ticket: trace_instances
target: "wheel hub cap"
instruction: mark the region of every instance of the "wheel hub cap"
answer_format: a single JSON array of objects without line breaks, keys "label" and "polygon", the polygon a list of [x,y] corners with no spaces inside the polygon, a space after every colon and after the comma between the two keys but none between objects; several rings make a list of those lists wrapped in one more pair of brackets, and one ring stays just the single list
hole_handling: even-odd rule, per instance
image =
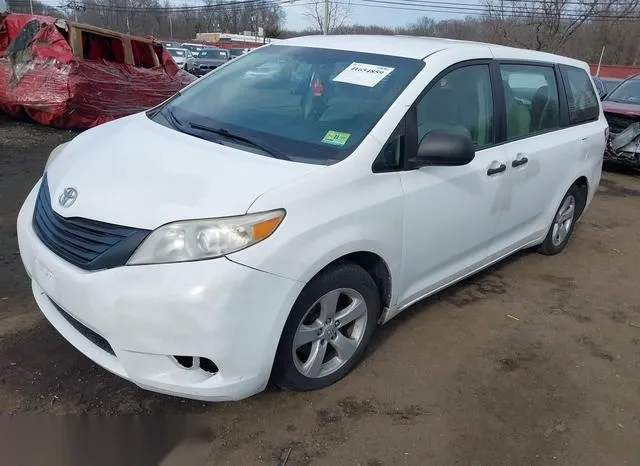
[{"label": "wheel hub cap", "polygon": [[563,202],[555,217],[552,229],[552,242],[554,246],[559,246],[567,238],[575,217],[576,203],[574,196],[569,195]]},{"label": "wheel hub cap", "polygon": [[366,302],[360,293],[353,289],[345,288],[332,291],[324,295],[309,308],[303,317],[294,336],[292,351],[294,363],[297,370],[303,375],[310,378],[318,378],[327,376],[338,370],[353,357],[363,338],[366,327],[368,315]]}]

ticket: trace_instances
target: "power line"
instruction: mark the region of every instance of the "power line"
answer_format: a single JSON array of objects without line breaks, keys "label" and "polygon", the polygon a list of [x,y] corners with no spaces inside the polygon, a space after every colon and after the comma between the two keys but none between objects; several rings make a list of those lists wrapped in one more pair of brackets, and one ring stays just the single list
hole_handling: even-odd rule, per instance
[{"label": "power line", "polygon": [[[489,16],[494,14],[501,18],[522,19],[545,15],[546,10],[533,8],[524,12],[514,5],[497,10],[477,5],[464,5],[447,1],[425,0],[358,0],[363,3],[335,0],[334,4],[359,6],[367,8],[376,8],[433,13],[442,13],[471,16]],[[65,5],[57,5],[58,9],[80,7],[86,10],[133,13],[137,12],[171,14],[169,13],[207,12],[222,8],[226,11],[240,11],[247,9],[258,11],[277,7],[314,5],[317,1],[299,4],[292,0],[240,0],[232,2],[221,2],[216,4],[173,7],[143,7],[108,5],[90,2],[70,2]],[[640,14],[619,16],[601,12],[595,12],[586,20],[596,22],[632,22],[640,19]],[[561,20],[569,20],[582,19],[585,15],[574,11],[558,13],[555,17]],[[26,0],[14,0],[11,5],[18,5],[29,6],[30,2]],[[55,9],[53,4],[40,1],[40,3]],[[563,4],[585,4],[569,0]],[[515,0],[506,0],[513,4]],[[626,5],[630,6],[635,2],[631,2]]]},{"label": "power line", "polygon": [[[524,12],[520,9],[510,7],[496,11],[485,7],[472,5],[464,6],[450,2],[438,2],[419,0],[406,0],[402,1],[386,0],[359,0],[368,4],[340,1],[336,3],[349,4],[359,6],[385,8],[377,5],[398,5],[404,8],[398,8],[394,6],[393,9],[399,9],[411,11],[422,11],[457,14],[480,14],[487,15],[494,13],[509,17],[527,18],[537,14],[542,15],[546,12],[540,9],[536,10],[529,10]],[[621,18],[611,14],[595,13],[589,19],[612,21]],[[562,12],[555,16],[561,19],[575,19],[584,17],[584,14],[573,12]],[[625,15],[622,19],[640,19],[640,15]],[[436,3],[440,5],[432,7],[432,5]]]}]

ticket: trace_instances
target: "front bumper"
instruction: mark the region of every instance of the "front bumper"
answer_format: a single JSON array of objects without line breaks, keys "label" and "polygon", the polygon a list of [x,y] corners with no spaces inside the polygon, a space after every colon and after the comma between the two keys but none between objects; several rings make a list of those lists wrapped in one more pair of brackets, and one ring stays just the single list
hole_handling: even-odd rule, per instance
[{"label": "front bumper", "polygon": [[189,72],[197,76],[203,76],[211,71],[222,65],[214,65],[210,68],[203,69],[198,66],[200,65],[193,65],[193,66],[189,68]]},{"label": "front bumper", "polygon": [[[51,324],[75,347],[102,367],[146,389],[168,394],[211,401],[238,400],[263,390],[267,384],[281,332],[291,307],[303,287],[302,283],[240,265],[225,258],[187,263],[121,267],[89,273],[64,261],[43,245],[32,228],[32,217],[38,185],[29,195],[18,216],[18,242],[23,263],[31,279],[34,296],[39,307]],[[190,356],[208,358],[218,366],[215,374],[196,368],[187,369],[180,365],[173,356]],[[108,342],[113,354],[107,351],[90,336],[93,332]],[[70,317],[81,324],[75,326]]]}]

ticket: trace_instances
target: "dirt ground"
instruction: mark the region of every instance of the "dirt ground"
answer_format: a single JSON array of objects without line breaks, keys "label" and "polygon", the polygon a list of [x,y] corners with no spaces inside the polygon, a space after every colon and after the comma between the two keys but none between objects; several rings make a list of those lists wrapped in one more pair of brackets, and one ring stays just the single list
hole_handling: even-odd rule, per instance
[{"label": "dirt ground", "polygon": [[640,465],[640,178],[632,173],[605,173],[593,205],[578,226],[566,251],[552,258],[525,252],[410,309],[380,330],[371,351],[353,373],[336,385],[317,392],[289,393],[273,389],[238,403],[208,404],[148,393],[102,370],[74,349],[41,317],[33,301],[17,248],[15,222],[20,203],[41,173],[49,150],[75,133],[0,120],[0,413],[109,414],[188,414],[208,424],[206,433],[176,448],[163,464],[212,464],[363,465],[412,464],[435,465]]}]

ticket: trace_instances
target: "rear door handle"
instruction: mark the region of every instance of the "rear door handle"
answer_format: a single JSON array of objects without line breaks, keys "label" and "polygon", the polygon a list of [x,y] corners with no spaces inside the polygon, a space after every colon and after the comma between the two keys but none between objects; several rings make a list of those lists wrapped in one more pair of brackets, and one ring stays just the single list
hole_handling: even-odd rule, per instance
[{"label": "rear door handle", "polygon": [[503,172],[506,170],[506,165],[504,164],[502,164],[497,167],[493,168],[489,168],[487,171],[487,175],[490,176]]},{"label": "rear door handle", "polygon": [[526,157],[522,157],[512,161],[512,167],[518,167],[524,165],[528,163],[528,158]]}]

